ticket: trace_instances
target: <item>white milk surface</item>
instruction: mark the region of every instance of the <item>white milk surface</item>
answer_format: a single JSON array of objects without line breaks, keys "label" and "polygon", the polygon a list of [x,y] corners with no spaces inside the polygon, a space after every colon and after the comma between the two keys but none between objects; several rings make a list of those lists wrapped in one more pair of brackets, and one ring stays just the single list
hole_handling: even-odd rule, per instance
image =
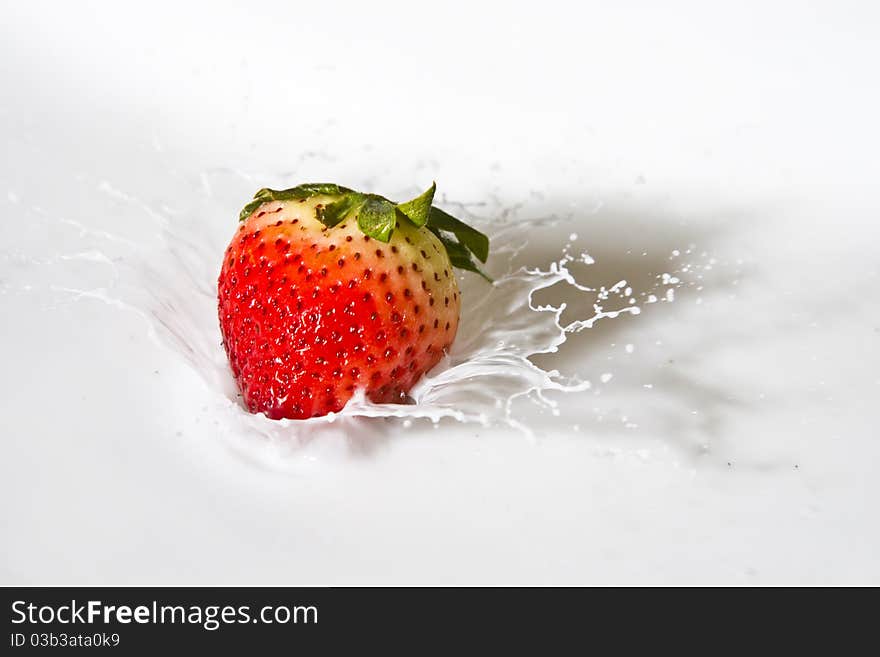
[{"label": "white milk surface", "polygon": [[[0,476],[3,537],[0,584],[880,584],[880,432],[875,425],[880,389],[880,92],[875,82],[880,12],[870,4],[749,2],[723,8],[697,3],[442,3],[252,3],[212,4],[11,3],[0,9],[0,212],[4,228],[0,249]],[[436,179],[439,203],[491,235],[493,284],[462,274],[463,319],[453,351],[413,392],[415,406],[379,406],[356,400],[334,418],[275,422],[243,411],[227,368],[216,318],[216,276],[240,209],[257,189],[328,180],[399,199],[412,196]]]}]

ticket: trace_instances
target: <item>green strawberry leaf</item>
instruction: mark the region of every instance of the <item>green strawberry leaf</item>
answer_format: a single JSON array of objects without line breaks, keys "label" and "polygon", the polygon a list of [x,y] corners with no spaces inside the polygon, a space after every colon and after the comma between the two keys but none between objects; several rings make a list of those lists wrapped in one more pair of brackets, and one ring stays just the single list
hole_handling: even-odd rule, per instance
[{"label": "green strawberry leaf", "polygon": [[451,263],[453,267],[469,271],[476,273],[489,282],[493,282],[491,278],[484,272],[480,268],[474,260],[469,249],[458,242],[450,239],[441,232],[433,229],[432,231],[445,247]]},{"label": "green strawberry leaf", "polygon": [[354,208],[364,202],[364,196],[355,192],[345,194],[335,201],[325,206],[320,206],[316,208],[316,218],[328,227],[333,227],[339,223],[348,216]]},{"label": "green strawberry leaf", "polygon": [[480,262],[485,263],[488,256],[489,246],[489,240],[487,236],[433,205],[428,219],[428,227],[436,232],[440,230],[454,234],[458,242],[474,254]]},{"label": "green strawberry leaf", "polygon": [[256,199],[255,199],[242,208],[238,215],[238,220],[243,221],[252,215],[256,209],[266,202],[261,199]]},{"label": "green strawberry leaf", "polygon": [[423,226],[427,223],[436,187],[436,183],[432,181],[432,186],[421,195],[411,200],[404,203],[397,204],[397,208],[410,222],[419,227]]},{"label": "green strawberry leaf", "polygon": [[388,242],[395,227],[396,217],[395,205],[391,201],[376,195],[367,194],[358,214],[358,225],[363,233],[384,243]]},{"label": "green strawberry leaf", "polygon": [[299,200],[318,195],[340,196],[353,192],[349,189],[332,183],[310,183],[284,190],[274,190],[267,188],[261,189],[254,195],[254,199],[245,206],[239,215],[239,221],[243,221],[265,202],[287,200]]},{"label": "green strawberry leaf", "polygon": [[282,192],[282,195],[286,193],[290,194],[290,199],[296,199],[307,198],[317,195],[328,195],[335,196],[354,191],[333,183],[306,183]]}]

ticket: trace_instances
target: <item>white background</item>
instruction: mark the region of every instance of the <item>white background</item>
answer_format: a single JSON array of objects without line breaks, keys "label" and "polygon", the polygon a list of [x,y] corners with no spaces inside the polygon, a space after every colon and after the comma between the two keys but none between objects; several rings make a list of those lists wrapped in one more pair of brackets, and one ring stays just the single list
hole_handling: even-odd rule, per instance
[{"label": "white background", "polygon": [[[3,583],[327,584],[336,583],[880,583],[876,403],[880,389],[878,65],[880,16],[871,2],[469,3],[84,3],[4,2],[0,11],[0,207],[5,227],[0,249],[0,410]],[[110,204],[105,190],[116,189],[153,207],[179,207],[207,172],[247,171],[257,184],[355,180],[388,195],[437,182],[450,199],[471,202],[484,219],[511,207],[520,218],[566,216],[559,234],[536,235],[535,265],[547,265],[573,230],[597,263],[583,275],[612,282],[624,277],[646,287],[673,250],[687,249],[716,264],[702,291],[682,289],[675,302],[576,336],[543,364],[588,377],[615,374],[602,389],[560,400],[560,416],[523,409],[536,431],[532,440],[510,429],[376,420],[359,447],[292,455],[296,468],[256,466],[215,438],[211,390],[176,353],[152,338],[143,317],[97,299],[63,300],[63,277],[89,276],[57,259],[70,245],[72,225],[149,241],[151,228],[128,203]],[[243,198],[204,222],[232,228]]]}]

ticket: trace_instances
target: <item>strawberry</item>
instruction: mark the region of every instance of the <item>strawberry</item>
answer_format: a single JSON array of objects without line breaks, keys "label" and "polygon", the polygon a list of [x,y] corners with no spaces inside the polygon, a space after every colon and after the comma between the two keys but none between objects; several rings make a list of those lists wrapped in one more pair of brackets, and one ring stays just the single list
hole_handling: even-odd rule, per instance
[{"label": "strawberry", "polygon": [[413,200],[398,205],[381,196],[361,193],[333,184],[308,184],[285,190],[261,189],[240,214],[240,226],[226,251],[218,283],[220,328],[231,368],[248,409],[271,418],[306,418],[339,411],[358,389],[363,389],[370,400],[380,403],[405,402],[412,386],[443,357],[456,336],[461,300],[453,266],[482,274],[473,258],[486,262],[489,238],[432,205],[435,185]]}]

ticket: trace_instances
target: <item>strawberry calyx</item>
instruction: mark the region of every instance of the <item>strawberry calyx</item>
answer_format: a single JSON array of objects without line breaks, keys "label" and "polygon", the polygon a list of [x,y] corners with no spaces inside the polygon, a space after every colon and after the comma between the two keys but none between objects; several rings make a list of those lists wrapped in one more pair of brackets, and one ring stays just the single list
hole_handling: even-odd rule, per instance
[{"label": "strawberry calyx", "polygon": [[334,198],[331,202],[317,206],[315,210],[316,219],[328,227],[332,227],[349,218],[356,217],[358,226],[362,233],[385,243],[390,240],[398,220],[402,219],[418,227],[427,227],[440,241],[446,250],[453,267],[474,272],[491,282],[476,262],[485,263],[489,252],[489,240],[486,235],[433,205],[436,183],[417,197],[402,203],[396,203],[380,195],[359,192],[331,183],[308,183],[284,190],[260,189],[240,213],[239,220],[244,221],[263,204],[270,201],[303,200],[316,196],[326,196]]}]

